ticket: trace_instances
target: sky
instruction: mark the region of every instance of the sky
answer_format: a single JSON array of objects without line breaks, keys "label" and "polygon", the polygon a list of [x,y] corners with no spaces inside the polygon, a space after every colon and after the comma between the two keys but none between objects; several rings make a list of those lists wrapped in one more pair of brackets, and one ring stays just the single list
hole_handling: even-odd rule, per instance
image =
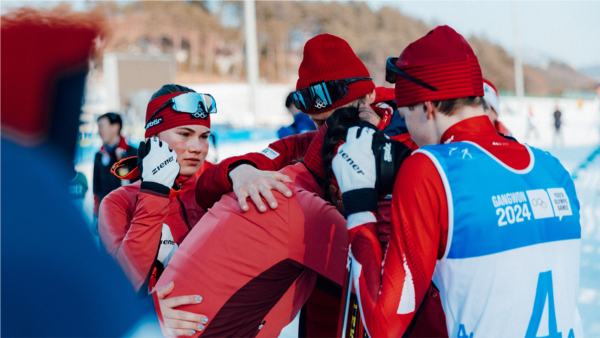
[{"label": "sky", "polygon": [[[542,60],[556,59],[578,68],[589,66],[600,66],[600,1],[519,1],[515,2],[505,1],[367,1],[371,8],[378,9],[384,6],[390,6],[398,8],[405,14],[422,20],[432,27],[441,24],[449,25],[462,34],[468,37],[473,35],[483,37],[492,42],[500,45],[512,54],[515,45],[514,30],[515,6],[517,14],[524,62],[535,63]],[[36,6],[49,6],[60,1],[4,1],[2,3],[3,14],[7,7],[28,4]],[[86,0],[71,1],[74,9],[85,9]]]},{"label": "sky", "polygon": [[390,6],[398,8],[405,14],[422,20],[431,26],[446,24],[465,36],[478,36],[500,45],[510,52],[514,52],[514,7],[517,7],[519,29],[524,58],[531,58],[536,54],[563,61],[577,68],[595,65],[600,65],[600,1],[520,1],[514,2],[502,1],[369,1],[370,8],[377,9],[383,6]]}]

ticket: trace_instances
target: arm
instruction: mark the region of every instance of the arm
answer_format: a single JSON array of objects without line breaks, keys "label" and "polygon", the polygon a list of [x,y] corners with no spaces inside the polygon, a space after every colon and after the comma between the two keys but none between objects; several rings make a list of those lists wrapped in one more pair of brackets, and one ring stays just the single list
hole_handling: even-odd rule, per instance
[{"label": "arm", "polygon": [[[238,196],[242,196],[243,192],[250,196],[249,190],[253,188],[256,195],[274,188],[287,195],[288,190],[282,189],[285,187],[276,184],[277,180],[272,173],[270,180],[263,175],[257,179],[247,174],[238,176],[246,182],[240,182],[239,189],[235,189],[233,179],[229,175],[232,170],[243,164],[248,164],[260,170],[271,171],[277,171],[290,164],[295,160],[303,157],[316,133],[315,131],[305,133],[284,138],[271,144],[264,151],[229,158],[206,170],[199,178],[196,189],[196,201],[202,208],[207,209],[219,200],[223,194],[233,190]],[[253,183],[261,179],[266,180],[260,184]],[[262,204],[259,199],[253,199],[258,204]],[[268,200],[269,205],[275,200]]]},{"label": "arm", "polygon": [[407,159],[401,168],[395,184],[392,203],[392,228],[389,247],[384,258],[381,254],[381,248],[375,232],[375,218],[373,214],[366,212],[350,215],[348,221],[351,253],[354,258],[353,271],[354,285],[360,295],[359,299],[365,325],[371,337],[392,336],[402,336],[415,314],[429,286],[437,260],[444,254],[447,231],[447,202],[441,179],[434,166],[425,155],[417,154]]},{"label": "arm", "polygon": [[117,193],[123,194],[126,190],[120,189],[110,194],[112,198],[101,204],[102,232],[106,231],[109,235],[103,237],[103,241],[111,254],[115,257],[126,273],[136,290],[142,290],[151,273],[157,258],[163,227],[163,223],[169,212],[169,194],[174,182],[180,171],[180,167],[177,161],[177,154],[170,149],[167,144],[154,137],[145,143],[140,144],[139,156],[142,162],[139,168],[142,180],[133,211],[133,215],[129,224],[127,216],[128,203],[133,202],[125,195],[118,200]]},{"label": "arm", "polygon": [[157,255],[164,220],[168,214],[170,201],[167,196],[159,196],[155,194],[141,191],[137,195],[137,202],[132,216],[128,213],[127,208],[129,202],[118,194],[122,190],[117,190],[103,199],[100,208],[98,228],[101,239],[109,254],[116,259],[133,285],[136,291],[141,289],[152,269]]}]

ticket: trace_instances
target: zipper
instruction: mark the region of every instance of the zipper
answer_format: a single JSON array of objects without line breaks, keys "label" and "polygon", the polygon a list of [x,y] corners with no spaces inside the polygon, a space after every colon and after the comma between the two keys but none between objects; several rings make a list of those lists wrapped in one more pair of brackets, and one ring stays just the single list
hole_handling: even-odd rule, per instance
[{"label": "zipper", "polygon": [[177,197],[177,198],[180,204],[183,215],[184,220],[187,226],[189,231],[191,231],[191,227],[187,218],[187,214],[185,208],[185,207],[178,194]]},{"label": "zipper", "polygon": [[256,329],[254,334],[250,337],[254,338],[259,334],[261,330],[264,326],[266,323],[266,321],[262,321],[264,322],[261,322],[257,329]]}]

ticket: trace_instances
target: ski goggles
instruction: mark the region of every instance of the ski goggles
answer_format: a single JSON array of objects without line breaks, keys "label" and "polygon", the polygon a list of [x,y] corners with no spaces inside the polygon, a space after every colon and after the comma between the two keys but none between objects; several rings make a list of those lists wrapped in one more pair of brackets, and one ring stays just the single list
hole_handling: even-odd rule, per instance
[{"label": "ski goggles", "polygon": [[391,57],[387,59],[386,66],[386,81],[390,83],[396,83],[396,79],[397,75],[399,75],[418,85],[433,91],[437,91],[438,89],[432,86],[417,78],[413,77],[397,68],[395,65],[398,59],[397,57]]},{"label": "ski goggles", "polygon": [[301,110],[314,110],[319,111],[327,108],[346,96],[349,90],[348,85],[360,81],[372,81],[372,78],[368,77],[360,77],[358,78],[352,78],[319,82],[311,84],[306,88],[295,91],[293,94],[294,105]]},{"label": "ski goggles", "polygon": [[[168,100],[151,115],[146,122],[149,123],[154,119],[158,113],[170,105],[172,105],[172,109],[177,112],[191,114],[194,118],[205,119],[208,114],[217,114],[216,102],[213,97],[209,94],[191,92],[187,92],[174,97]],[[148,129],[148,124],[145,128]]]}]

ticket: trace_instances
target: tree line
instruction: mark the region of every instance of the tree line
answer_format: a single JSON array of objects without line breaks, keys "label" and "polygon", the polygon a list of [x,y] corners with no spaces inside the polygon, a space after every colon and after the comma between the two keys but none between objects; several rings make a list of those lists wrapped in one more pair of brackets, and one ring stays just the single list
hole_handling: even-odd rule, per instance
[{"label": "tree line", "polygon": [[[209,2],[203,1],[141,1],[122,4],[111,2],[97,2],[91,10],[103,12],[107,16],[112,35],[107,42],[106,51],[136,53],[172,53],[177,61],[178,75],[193,81],[243,81],[245,75],[243,17],[243,2],[237,1]],[[427,33],[432,27],[420,20],[404,15],[399,9],[387,6],[374,10],[362,2],[256,1],[260,75],[267,82],[290,82],[296,78],[305,42],[316,34],[327,33],[336,35],[346,40],[368,68],[377,85],[392,86],[385,82],[385,62],[388,56],[397,56],[408,44]],[[554,62],[546,69],[525,65],[525,93],[537,95],[560,95],[564,89],[592,89],[595,82],[566,65]],[[514,77],[513,58],[500,46],[479,37],[466,37],[479,59],[485,77],[492,81],[500,91],[514,91]]]}]

